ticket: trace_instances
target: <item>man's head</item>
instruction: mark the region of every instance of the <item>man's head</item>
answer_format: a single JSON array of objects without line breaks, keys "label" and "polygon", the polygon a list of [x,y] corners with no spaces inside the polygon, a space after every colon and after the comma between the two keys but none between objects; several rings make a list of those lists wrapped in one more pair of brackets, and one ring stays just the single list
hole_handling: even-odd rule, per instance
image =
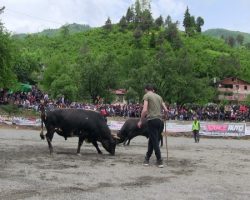
[{"label": "man's head", "polygon": [[144,88],[145,90],[154,92],[155,90],[155,86],[154,88],[153,84],[146,84]]}]

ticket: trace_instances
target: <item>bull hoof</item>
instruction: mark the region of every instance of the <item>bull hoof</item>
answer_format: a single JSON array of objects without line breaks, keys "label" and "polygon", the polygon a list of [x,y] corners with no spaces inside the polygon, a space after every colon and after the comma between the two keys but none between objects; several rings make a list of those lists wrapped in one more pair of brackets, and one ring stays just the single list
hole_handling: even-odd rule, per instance
[{"label": "bull hoof", "polygon": [[40,137],[43,141],[45,138],[45,136],[40,134]]},{"label": "bull hoof", "polygon": [[100,152],[97,153],[101,155],[103,154],[100,150]]},{"label": "bull hoof", "polygon": [[81,156],[81,154],[79,153],[77,153],[77,156]]}]

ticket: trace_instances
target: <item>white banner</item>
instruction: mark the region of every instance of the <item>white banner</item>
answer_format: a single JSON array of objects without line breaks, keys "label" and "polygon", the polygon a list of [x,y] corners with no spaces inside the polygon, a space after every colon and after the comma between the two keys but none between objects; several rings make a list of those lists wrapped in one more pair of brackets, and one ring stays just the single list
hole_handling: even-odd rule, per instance
[{"label": "white banner", "polygon": [[[246,135],[250,135],[250,125],[246,125],[245,123],[234,123],[212,122],[201,122],[201,128],[200,133],[201,135],[212,136],[232,136],[241,137]],[[9,125],[13,124],[23,126],[36,126],[36,127],[41,125],[41,120],[39,119],[29,119],[25,118],[17,117],[10,118],[5,116],[0,116],[0,123],[4,123]],[[176,133],[182,133],[191,132],[192,130],[192,121],[187,122],[179,121],[167,121],[166,126],[166,128],[167,132]],[[108,125],[111,130],[115,130],[116,131],[120,130],[125,122],[126,121],[120,121],[108,120]]]},{"label": "white banner", "polygon": [[125,122],[126,121],[108,121],[107,123],[109,127],[111,130],[115,130],[116,131],[121,130],[121,128]]},{"label": "white banner", "polygon": [[192,124],[185,124],[169,123],[167,122],[166,126],[166,130],[167,132],[176,133],[190,132],[192,129]]},{"label": "white banner", "polygon": [[41,120],[39,119],[29,119],[17,117],[15,117],[12,119],[12,123],[16,125],[27,126],[41,126]]}]

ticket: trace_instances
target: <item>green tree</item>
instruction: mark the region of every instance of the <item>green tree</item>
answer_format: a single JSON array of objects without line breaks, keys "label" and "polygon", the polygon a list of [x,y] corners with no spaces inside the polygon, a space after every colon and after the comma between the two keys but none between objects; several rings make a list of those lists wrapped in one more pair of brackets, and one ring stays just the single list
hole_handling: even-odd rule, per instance
[{"label": "green tree", "polygon": [[149,47],[151,48],[155,48],[156,44],[155,34],[156,33],[152,32],[149,43]]},{"label": "green tree", "polygon": [[135,14],[134,13],[133,9],[129,7],[127,10],[126,17],[125,16],[127,23],[130,23],[134,21]]},{"label": "green tree", "polygon": [[196,20],[196,29],[198,33],[201,33],[201,26],[205,25],[204,24],[204,19],[202,17],[198,17]]},{"label": "green tree", "polygon": [[142,11],[149,10],[151,9],[151,5],[150,4],[151,0],[140,0],[141,9]]},{"label": "green tree", "polygon": [[86,55],[79,60],[80,80],[81,84],[80,88],[80,92],[84,98],[90,96],[92,100],[92,102],[95,102],[98,96],[105,97],[103,96],[107,97],[110,96],[110,89],[115,88],[117,84],[117,66],[116,60],[114,56],[110,54],[106,55],[101,55],[97,57],[90,54]]},{"label": "green tree", "polygon": [[[0,20],[0,88],[5,87],[3,88],[8,88],[16,84],[16,77],[13,71],[12,64],[13,54],[12,56],[13,48],[15,47],[13,47],[11,39],[9,33],[6,32],[3,25]],[[0,14],[3,12],[5,7],[2,7],[0,10]]]},{"label": "green tree", "polygon": [[187,8],[184,15],[183,25],[185,29],[186,34],[188,35],[191,27],[192,27],[192,22],[191,15],[190,15],[188,7]]},{"label": "green tree", "polygon": [[161,15],[155,20],[155,24],[158,30],[160,27],[162,27],[163,24],[163,22],[164,24],[163,19]]},{"label": "green tree", "polygon": [[143,11],[141,15],[141,26],[140,24],[142,31],[147,31],[149,34],[149,32],[153,25],[153,18],[151,13],[150,10],[147,9]]},{"label": "green tree", "polygon": [[214,77],[218,77],[221,79],[225,78],[226,77],[237,77],[239,74],[241,67],[239,59],[233,55],[227,56],[223,56],[223,55],[215,59],[214,64],[213,71],[214,69],[214,74],[211,75]]},{"label": "green tree", "polygon": [[246,43],[245,45],[248,50],[250,50],[250,43]]},{"label": "green tree", "polygon": [[119,23],[120,29],[123,33],[124,32],[128,26],[127,22],[125,17],[123,16],[120,21]]},{"label": "green tree", "polygon": [[77,93],[79,85],[79,83],[77,79],[75,74],[78,70],[75,67],[71,66],[66,56],[62,55],[57,55],[51,58],[45,65],[45,70],[43,76],[42,82],[43,88],[46,92],[47,90],[51,96],[55,98],[62,95],[71,100],[76,100],[77,98]]},{"label": "green tree", "polygon": [[61,32],[60,32],[63,38],[64,37],[65,38],[69,36],[70,32],[69,31],[69,25],[65,25],[61,27]]},{"label": "green tree", "polygon": [[192,17],[189,12],[189,8],[187,6],[187,8],[184,15],[183,25],[185,29],[186,35],[188,36],[192,36],[194,33],[196,29],[195,19],[193,15]]},{"label": "green tree", "polygon": [[135,25],[137,26],[141,23],[141,19],[142,11],[140,0],[136,0],[135,3]]},{"label": "green tree", "polygon": [[133,34],[134,38],[134,42],[136,47],[139,48],[141,47],[141,39],[143,35],[143,33],[140,27],[137,27],[134,32]]},{"label": "green tree", "polygon": [[172,20],[170,15],[169,14],[165,20],[164,25],[167,29],[172,23]]},{"label": "green tree", "polygon": [[178,49],[181,48],[182,44],[182,43],[179,33],[177,26],[177,24],[178,22],[175,23],[169,22],[168,25],[165,30],[166,38],[171,44],[174,49]]},{"label": "green tree", "polygon": [[132,87],[128,87],[130,88],[128,89],[126,94],[125,95],[125,100],[129,103],[127,104],[132,103],[137,103],[138,101],[138,97],[139,99],[138,94]]},{"label": "green tree", "polygon": [[165,38],[165,32],[161,31],[162,32],[159,32],[157,37],[156,38],[155,45],[158,46],[162,46],[164,44]]},{"label": "green tree", "polygon": [[229,36],[227,39],[227,44],[232,47],[234,47],[236,43],[236,41],[234,37],[233,36]]},{"label": "green tree", "polygon": [[22,49],[22,52],[18,53],[19,54],[14,57],[16,57],[13,63],[13,69],[16,75],[19,82],[34,84],[35,83],[33,75],[35,73],[41,71],[41,66],[39,62],[39,56],[35,53],[37,52],[30,52],[25,49]]},{"label": "green tree", "polygon": [[104,26],[103,27],[106,31],[110,32],[112,29],[112,23],[110,18],[108,16],[108,19],[106,21]]},{"label": "green tree", "polygon": [[51,83],[50,89],[51,93],[54,98],[58,98],[58,97],[63,95],[66,99],[72,100],[76,100],[78,89],[71,77],[70,74],[64,73],[60,75]]},{"label": "green tree", "polygon": [[244,40],[244,36],[242,34],[238,34],[236,37],[236,40],[239,45],[243,45]]}]

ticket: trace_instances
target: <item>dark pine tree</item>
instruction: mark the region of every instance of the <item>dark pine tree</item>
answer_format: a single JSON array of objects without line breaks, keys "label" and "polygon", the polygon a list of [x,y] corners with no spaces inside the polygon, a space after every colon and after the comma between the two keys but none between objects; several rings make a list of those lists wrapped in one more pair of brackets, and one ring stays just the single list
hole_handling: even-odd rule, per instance
[{"label": "dark pine tree", "polygon": [[123,16],[120,21],[119,23],[120,29],[123,33],[124,32],[128,26],[128,24],[126,20],[126,17]]},{"label": "dark pine tree", "polygon": [[125,16],[127,23],[133,22],[134,21],[134,17],[135,15],[133,9],[129,7],[127,10],[126,17]]},{"label": "dark pine tree", "polygon": [[104,26],[103,27],[104,29],[110,32],[112,29],[112,23],[110,18],[108,17],[107,21],[106,21]]},{"label": "dark pine tree", "polygon": [[155,24],[157,28],[160,28],[163,24],[163,19],[161,15],[155,20]]}]

